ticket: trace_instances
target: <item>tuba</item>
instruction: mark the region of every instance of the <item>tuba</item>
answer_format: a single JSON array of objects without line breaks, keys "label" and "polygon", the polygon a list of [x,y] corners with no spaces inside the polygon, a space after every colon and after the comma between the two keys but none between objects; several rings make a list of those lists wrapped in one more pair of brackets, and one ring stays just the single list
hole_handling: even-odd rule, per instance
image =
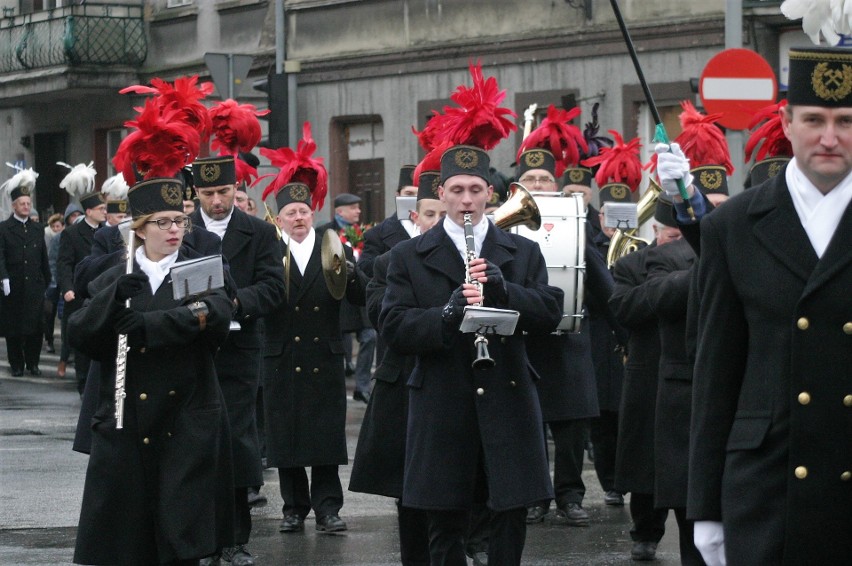
[{"label": "tuba", "polygon": [[638,250],[643,242],[646,246],[649,242],[637,236],[640,227],[652,217],[662,190],[660,186],[651,178],[647,189],[637,204],[638,227],[625,230],[616,229],[611,239],[606,259],[609,269],[613,266],[618,259]]},{"label": "tuba", "polygon": [[538,230],[541,226],[541,216],[538,206],[529,191],[520,183],[514,182],[510,185],[511,195],[504,204],[494,211],[494,224],[504,231],[516,226],[523,225],[534,231]]}]

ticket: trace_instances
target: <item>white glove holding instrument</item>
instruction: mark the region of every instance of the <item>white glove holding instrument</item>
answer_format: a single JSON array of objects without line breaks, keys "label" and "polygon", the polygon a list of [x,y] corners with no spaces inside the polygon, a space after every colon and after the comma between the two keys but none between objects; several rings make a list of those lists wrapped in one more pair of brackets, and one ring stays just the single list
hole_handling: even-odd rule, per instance
[{"label": "white glove holding instrument", "polygon": [[722,522],[714,521],[696,521],[694,524],[694,543],[708,566],[726,566],[723,525]]},{"label": "white glove holding instrument", "polygon": [[660,185],[669,197],[680,196],[677,180],[682,178],[685,187],[689,187],[693,183],[693,178],[690,172],[690,164],[677,142],[670,145],[664,144],[657,144],[654,151],[657,155],[657,174],[660,180]]},{"label": "white glove holding instrument", "polygon": [[10,279],[6,278],[2,280],[3,292],[4,296],[9,296],[10,294]]}]

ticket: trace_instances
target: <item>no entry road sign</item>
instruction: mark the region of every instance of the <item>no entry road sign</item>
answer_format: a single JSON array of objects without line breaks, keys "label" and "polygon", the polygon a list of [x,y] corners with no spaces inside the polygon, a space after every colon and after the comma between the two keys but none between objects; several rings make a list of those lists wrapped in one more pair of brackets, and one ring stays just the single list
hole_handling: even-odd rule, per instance
[{"label": "no entry road sign", "polygon": [[725,50],[715,56],[707,63],[700,78],[699,91],[703,106],[708,113],[723,113],[719,123],[728,128],[738,130],[747,129],[754,112],[765,106],[776,102],[777,94],[777,82],[774,72],[766,60],[758,54],[746,49],[734,48]]}]

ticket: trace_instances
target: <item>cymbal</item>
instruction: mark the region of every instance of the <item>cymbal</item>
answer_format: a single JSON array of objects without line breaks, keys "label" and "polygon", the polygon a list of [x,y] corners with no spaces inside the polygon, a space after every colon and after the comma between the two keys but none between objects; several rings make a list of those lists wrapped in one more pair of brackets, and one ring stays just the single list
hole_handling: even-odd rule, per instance
[{"label": "cymbal", "polygon": [[329,292],[334,299],[339,300],[345,295],[347,274],[346,271],[346,260],[342,243],[339,237],[334,230],[326,230],[323,236],[321,251],[321,258],[322,270],[326,283]]}]

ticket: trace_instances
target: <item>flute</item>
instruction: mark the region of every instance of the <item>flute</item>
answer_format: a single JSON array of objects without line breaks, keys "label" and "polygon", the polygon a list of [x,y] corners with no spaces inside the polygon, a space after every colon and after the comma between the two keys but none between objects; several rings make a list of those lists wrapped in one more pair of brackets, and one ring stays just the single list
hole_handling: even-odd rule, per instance
[{"label": "flute", "polygon": [[[119,334],[118,339],[116,362],[115,391],[115,409],[116,429],[123,429],[124,402],[126,396],[125,385],[127,365],[127,358],[129,350],[128,343],[128,336],[125,334]],[[130,220],[126,227],[127,233],[123,234],[127,250],[127,255],[125,269],[125,273],[129,274],[133,272],[135,249],[135,240],[133,232],[130,228]],[[125,300],[125,307],[130,309],[130,299]]]}]

